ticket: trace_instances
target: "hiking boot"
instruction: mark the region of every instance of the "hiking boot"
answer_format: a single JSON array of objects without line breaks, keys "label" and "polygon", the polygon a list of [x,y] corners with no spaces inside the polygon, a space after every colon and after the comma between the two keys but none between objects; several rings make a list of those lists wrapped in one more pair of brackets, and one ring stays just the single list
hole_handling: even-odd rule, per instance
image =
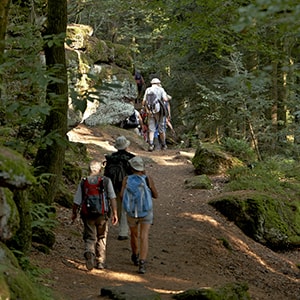
[{"label": "hiking boot", "polygon": [[86,259],[86,267],[88,270],[92,270],[94,267],[94,254],[91,252],[85,252],[84,256]]},{"label": "hiking boot", "polygon": [[132,254],[131,256],[131,260],[134,264],[136,266],[140,265],[139,264],[139,254]]},{"label": "hiking boot", "polygon": [[152,144],[150,144],[148,150],[148,151],[152,152],[154,149],[154,145]]},{"label": "hiking boot", "polygon": [[101,262],[99,262],[96,264],[96,268],[100,270],[106,269],[105,268],[105,264]]},{"label": "hiking boot", "polygon": [[146,273],[146,269],[145,262],[144,260],[139,260],[139,266],[138,273],[140,274],[144,274]]},{"label": "hiking boot", "polygon": [[161,150],[166,150],[167,149],[167,145],[165,144],[161,146]]}]

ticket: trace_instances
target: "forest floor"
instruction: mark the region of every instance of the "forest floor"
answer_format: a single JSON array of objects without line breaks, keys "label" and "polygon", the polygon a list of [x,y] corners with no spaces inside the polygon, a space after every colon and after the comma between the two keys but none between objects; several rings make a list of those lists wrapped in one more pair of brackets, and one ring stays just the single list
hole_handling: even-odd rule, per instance
[{"label": "forest floor", "polygon": [[[212,198],[222,192],[224,181],[221,176],[213,176],[214,189],[209,190],[185,189],[184,184],[185,180],[194,176],[193,167],[188,157],[193,154],[193,149],[169,149],[162,151],[149,152],[138,143],[133,142],[133,136],[130,132],[131,145],[128,150],[133,153],[142,157],[147,161],[146,172],[153,177],[159,193],[158,199],[154,200],[154,223],[150,230],[147,272],[143,275],[137,273],[137,268],[130,261],[131,252],[129,240],[121,241],[117,240],[118,232],[117,226],[110,225],[107,247],[107,269],[86,271],[83,255],[82,224],[80,219],[71,224],[71,209],[57,207],[59,225],[56,230],[56,242],[51,253],[47,255],[36,251],[32,251],[31,260],[41,268],[49,270],[42,278],[42,283],[61,295],[66,300],[102,299],[100,292],[101,288],[132,283],[139,283],[149,289],[160,293],[162,299],[172,299],[172,295],[188,289],[207,287],[220,287],[227,283],[247,283],[252,300],[300,300],[300,271],[298,267],[300,263],[300,249],[281,253],[277,253],[245,236],[242,231],[208,204]],[[82,125],[70,131],[69,136],[71,140],[85,143],[91,157],[102,158],[103,154],[115,150],[111,145],[117,133],[105,133],[96,128],[87,128]],[[230,247],[224,247],[224,241],[228,242]]]}]

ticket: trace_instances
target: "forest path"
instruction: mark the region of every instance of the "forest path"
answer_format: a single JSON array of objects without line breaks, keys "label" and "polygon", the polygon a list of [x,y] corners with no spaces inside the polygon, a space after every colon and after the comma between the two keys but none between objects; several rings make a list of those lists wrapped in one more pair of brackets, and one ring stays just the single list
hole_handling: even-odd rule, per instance
[{"label": "forest path", "polygon": [[[264,300],[300,300],[300,272],[296,265],[300,263],[300,249],[283,254],[276,253],[247,237],[235,225],[213,209],[207,202],[222,190],[222,183],[219,177],[213,177],[214,190],[197,190],[185,189],[184,181],[193,176],[193,167],[187,157],[193,153],[192,148],[180,153],[176,150],[147,152],[141,147],[139,142],[133,142],[134,135],[130,135],[131,144],[128,150],[145,158],[147,173],[153,177],[159,193],[158,199],[154,200],[154,223],[150,230],[147,273],[143,275],[137,274],[137,268],[130,261],[130,240],[117,241],[118,232],[117,227],[110,225],[107,247],[107,269],[87,271],[84,264],[83,253],[83,243],[81,234],[83,227],[80,219],[71,224],[71,209],[57,207],[59,225],[56,231],[56,242],[49,256],[33,250],[31,260],[42,268],[51,269],[50,273],[43,276],[43,283],[62,295],[64,300],[72,300],[101,299],[100,292],[102,287],[138,283],[161,294],[161,299],[172,299],[172,294],[189,289],[204,287],[219,287],[230,282],[247,282],[251,299]],[[103,153],[116,150],[111,146],[116,134],[80,126],[71,132],[73,139],[87,144],[91,157],[103,157]],[[231,250],[224,246],[224,241],[229,243]],[[95,145],[103,147],[101,151]]]}]

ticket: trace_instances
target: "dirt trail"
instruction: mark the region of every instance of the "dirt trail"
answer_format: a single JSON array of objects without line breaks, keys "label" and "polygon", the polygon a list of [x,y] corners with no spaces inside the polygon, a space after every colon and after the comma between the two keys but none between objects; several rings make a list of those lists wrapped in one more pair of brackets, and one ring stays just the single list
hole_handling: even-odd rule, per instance
[{"label": "dirt trail", "polygon": [[[147,272],[144,276],[137,273],[137,269],[130,261],[130,245],[128,240],[118,241],[117,227],[110,226],[107,248],[107,259],[108,269],[88,272],[85,268],[83,256],[82,225],[79,219],[72,225],[70,220],[71,210],[58,207],[58,219],[60,224],[56,232],[57,241],[50,255],[33,252],[32,259],[39,267],[51,269],[50,273],[44,276],[43,283],[61,294],[65,300],[99,299],[100,289],[106,286],[120,285],[136,282],[160,293],[162,299],[172,299],[172,294],[192,288],[207,287],[218,287],[230,282],[248,282],[251,299],[264,300],[300,300],[300,272],[296,265],[300,263],[300,250],[282,254],[276,253],[246,237],[239,229],[208,205],[208,201],[222,189],[218,177],[214,178],[214,189],[210,191],[204,190],[189,190],[184,188],[184,180],[193,176],[193,167],[187,158],[178,154],[178,150],[156,151],[149,153],[133,143],[129,150],[137,155],[143,156],[147,162],[146,170],[154,179],[160,196],[154,203],[154,224],[150,229],[148,264]],[[89,142],[94,156],[98,154],[91,144],[96,143],[110,147],[108,142],[114,139],[100,132],[82,127],[73,134],[74,139]],[[229,243],[231,250],[223,246],[225,240]]]}]

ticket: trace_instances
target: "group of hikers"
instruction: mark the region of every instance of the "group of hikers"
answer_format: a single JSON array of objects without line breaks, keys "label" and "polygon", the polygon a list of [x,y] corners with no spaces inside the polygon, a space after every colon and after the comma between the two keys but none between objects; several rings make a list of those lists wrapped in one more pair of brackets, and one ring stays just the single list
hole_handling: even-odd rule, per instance
[{"label": "group of hikers", "polygon": [[[120,136],[115,141],[114,147],[118,150],[106,156],[104,162],[97,160],[92,160],[89,165],[89,175],[81,180],[74,196],[71,221],[74,221],[79,213],[83,223],[84,256],[87,270],[106,268],[106,246],[108,231],[108,220],[111,219],[112,225],[118,225],[118,241],[130,239],[131,251],[131,262],[138,267],[138,272],[143,275],[146,271],[146,262],[148,251],[148,239],[150,227],[153,222],[153,205],[152,198],[157,198],[158,194],[153,179],[146,172],[143,159],[126,150],[131,143],[124,136]],[[143,136],[149,145],[148,151],[152,151],[156,148],[154,144],[155,138],[159,141],[160,149],[166,149],[166,130],[167,126],[174,131],[170,121],[171,117],[170,102],[171,98],[161,85],[161,81],[157,78],[151,79],[151,86],[143,90],[144,80],[141,75],[135,74],[138,90],[138,98],[142,105],[141,113],[134,108],[134,115],[128,119],[125,125],[138,130],[136,124],[138,124]]]},{"label": "group of hikers", "polygon": [[[122,123],[121,127],[128,128],[135,128],[136,133],[141,135],[149,145],[148,151],[152,151],[158,149],[164,150],[167,148],[166,141],[166,136],[167,128],[169,128],[174,136],[175,132],[171,122],[171,112],[170,101],[172,97],[168,95],[162,86],[161,81],[157,78],[153,78],[151,81],[151,86],[145,89],[143,87],[145,86],[145,82],[142,76],[139,72],[135,72],[135,80],[137,85],[138,93],[136,103],[141,102],[142,106],[141,111],[134,109],[134,114],[126,119],[126,124]],[[133,101],[131,105],[134,105]]]},{"label": "group of hikers", "polygon": [[148,239],[150,227],[153,222],[153,207],[152,198],[157,198],[158,194],[153,180],[150,176],[146,174],[145,165],[143,159],[127,151],[130,143],[123,135],[116,139],[114,147],[118,150],[117,151],[105,156],[105,161],[92,160],[89,165],[89,175],[81,180],[77,188],[74,198],[72,212],[72,222],[76,219],[79,213],[84,226],[83,232],[85,265],[88,270],[95,268],[100,269],[106,269],[106,246],[108,231],[108,221],[110,217],[112,225],[119,224],[119,230],[118,241],[128,240],[130,231],[131,259],[132,263],[138,267],[138,273],[143,274],[146,272],[146,262],[148,251]]}]

